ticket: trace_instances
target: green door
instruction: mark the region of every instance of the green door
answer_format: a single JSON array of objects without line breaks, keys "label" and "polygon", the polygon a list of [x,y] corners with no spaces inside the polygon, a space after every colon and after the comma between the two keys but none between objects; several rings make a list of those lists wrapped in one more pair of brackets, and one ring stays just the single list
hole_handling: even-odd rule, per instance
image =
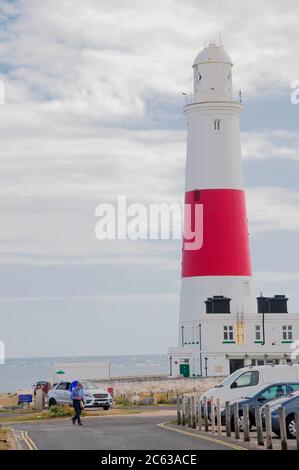
[{"label": "green door", "polygon": [[190,375],[190,373],[189,364],[180,364],[180,374],[184,376],[185,377],[189,377]]}]

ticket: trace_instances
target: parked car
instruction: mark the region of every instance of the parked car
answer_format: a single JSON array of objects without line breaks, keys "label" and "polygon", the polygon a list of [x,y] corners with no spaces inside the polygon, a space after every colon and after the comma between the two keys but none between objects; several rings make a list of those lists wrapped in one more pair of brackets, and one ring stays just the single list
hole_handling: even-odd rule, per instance
[{"label": "parked car", "polygon": [[[285,408],[286,422],[286,427],[287,437],[291,439],[296,437],[295,412],[299,412],[299,390],[285,397],[275,400],[270,403],[270,407],[272,422],[272,429],[274,433],[278,436],[280,436],[279,408],[283,406]],[[261,410],[263,426],[265,427],[265,406],[263,406]]]},{"label": "parked car", "polygon": [[202,401],[205,396],[209,401],[212,396],[215,402],[219,398],[223,404],[226,401],[233,402],[254,392],[259,390],[261,387],[280,382],[299,382],[299,364],[292,364],[288,365],[274,365],[252,366],[239,369],[225,379],[219,384],[205,392],[200,398]]},{"label": "parked car", "polygon": [[44,388],[46,388],[47,393],[51,387],[51,384],[47,381],[37,381],[33,386],[33,395],[36,396],[36,390],[37,390],[43,387]]},{"label": "parked car", "polygon": [[[112,405],[113,401],[111,395],[107,392],[100,389],[94,384],[91,382],[82,382],[83,387],[84,391],[84,403],[85,407],[101,407],[105,410],[109,410]],[[48,405],[49,407],[53,406],[57,404],[72,404],[70,386],[71,382],[59,382],[49,391],[48,396]]]},{"label": "parked car", "polygon": [[[266,404],[271,402],[279,398],[285,397],[295,391],[299,391],[299,381],[289,383],[283,382],[272,384],[267,386],[263,386],[237,401],[238,404],[239,420],[240,429],[243,430],[243,405],[247,404],[249,407],[249,412],[250,428],[255,425],[255,406],[258,405],[261,407]],[[232,403],[230,407],[231,426],[234,430],[234,404]],[[225,424],[225,404],[222,404],[221,420],[222,424]]]}]

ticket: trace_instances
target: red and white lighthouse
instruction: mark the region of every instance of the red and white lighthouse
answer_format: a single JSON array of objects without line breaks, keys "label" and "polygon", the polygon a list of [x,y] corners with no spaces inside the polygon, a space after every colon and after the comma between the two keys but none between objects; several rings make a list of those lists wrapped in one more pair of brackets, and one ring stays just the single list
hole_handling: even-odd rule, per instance
[{"label": "red and white lighthouse", "polygon": [[[212,42],[197,55],[193,65],[194,75],[194,92],[191,98],[186,100],[184,111],[187,118],[187,148],[185,194],[185,235],[182,256],[182,279],[179,326],[179,346],[169,349],[170,375],[198,376],[225,375],[243,366],[268,363],[284,363],[291,353],[286,346],[286,329],[290,329],[289,342],[295,330],[299,332],[299,320],[287,313],[287,300],[283,294],[270,298],[258,297],[258,311],[252,287],[252,278],[240,138],[240,114],[243,109],[240,98],[232,92],[232,61],[222,46]],[[268,306],[266,321],[261,313],[266,310],[260,305],[266,301]],[[195,232],[194,243],[189,239],[191,214],[191,231]],[[201,215],[199,225],[194,219],[197,213]]]},{"label": "red and white lighthouse", "polygon": [[[231,313],[252,313],[255,309],[251,291],[251,267],[242,164],[240,138],[239,115],[243,108],[239,99],[234,98],[232,90],[232,63],[230,58],[222,47],[212,43],[198,54],[193,64],[194,74],[194,93],[192,101],[183,108],[187,118],[188,131],[185,194],[185,203],[193,205],[201,203],[203,210],[203,246],[197,250],[186,249],[186,243],[183,244],[182,271],[182,286],[180,316],[181,327],[187,321],[195,319],[202,313],[206,313],[207,301],[211,298],[209,308],[229,308]],[[220,295],[229,300],[222,302]]]}]

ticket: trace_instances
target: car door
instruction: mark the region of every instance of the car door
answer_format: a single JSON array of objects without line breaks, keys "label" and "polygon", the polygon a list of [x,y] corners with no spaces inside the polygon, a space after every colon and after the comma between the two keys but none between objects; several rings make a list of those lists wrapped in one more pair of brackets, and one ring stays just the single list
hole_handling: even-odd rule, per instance
[{"label": "car door", "polygon": [[62,382],[57,385],[55,394],[57,403],[59,403],[64,404],[68,402],[67,400],[68,394],[70,394],[69,390],[68,392],[69,387],[69,383],[67,382]]},{"label": "car door", "polygon": [[228,399],[232,400],[232,399],[236,398],[244,397],[248,394],[254,391],[254,389],[258,386],[259,382],[259,375],[260,373],[257,369],[252,371],[247,371],[237,377],[230,387]]},{"label": "car door", "polygon": [[257,403],[261,406],[272,400],[277,399],[281,397],[286,396],[288,392],[288,388],[287,384],[282,383],[278,384],[272,385],[263,390],[261,393],[257,398]]}]

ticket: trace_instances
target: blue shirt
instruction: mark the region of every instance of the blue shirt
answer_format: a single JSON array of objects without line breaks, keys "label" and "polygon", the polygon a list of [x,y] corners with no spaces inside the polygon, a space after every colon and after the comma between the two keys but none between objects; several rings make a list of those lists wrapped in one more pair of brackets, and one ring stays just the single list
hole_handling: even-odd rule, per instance
[{"label": "blue shirt", "polygon": [[78,398],[82,400],[84,397],[84,392],[83,388],[80,388],[80,389],[76,387],[74,387],[71,392],[71,399],[78,399]]}]

